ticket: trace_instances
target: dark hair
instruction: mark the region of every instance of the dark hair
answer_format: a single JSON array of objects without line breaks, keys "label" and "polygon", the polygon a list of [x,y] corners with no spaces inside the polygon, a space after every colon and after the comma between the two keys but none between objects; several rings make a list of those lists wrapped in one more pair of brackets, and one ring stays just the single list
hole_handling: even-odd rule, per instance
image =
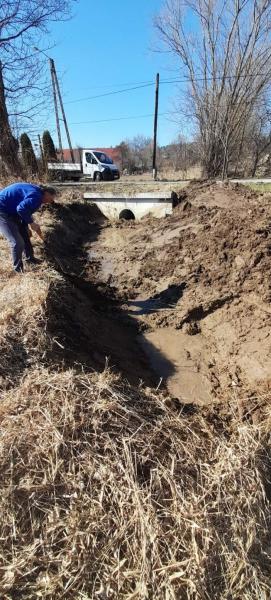
[{"label": "dark hair", "polygon": [[57,190],[55,188],[48,186],[41,185],[40,187],[43,193],[47,192],[48,193],[54,196],[58,195],[57,194]]}]

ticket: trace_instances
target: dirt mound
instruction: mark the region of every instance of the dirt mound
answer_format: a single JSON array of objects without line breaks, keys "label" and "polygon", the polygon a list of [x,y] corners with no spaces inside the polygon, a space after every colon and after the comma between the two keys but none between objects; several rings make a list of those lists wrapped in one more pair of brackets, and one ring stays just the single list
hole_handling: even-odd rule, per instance
[{"label": "dirt mound", "polygon": [[[269,385],[271,369],[271,203],[269,198],[233,185],[221,185],[203,182],[188,186],[172,216],[160,220],[149,217],[126,228],[111,227],[103,231],[99,243],[101,266],[110,259],[112,275],[109,282],[119,290],[119,296],[126,300],[125,310],[130,314],[131,310],[136,311],[147,334],[147,341],[159,348],[165,359],[172,363],[175,381],[173,393],[194,401],[200,388],[205,390],[202,401],[206,402],[230,392],[237,387],[248,393],[257,391],[259,385]],[[161,360],[157,366],[165,373]],[[158,328],[163,328],[163,335],[159,333]]]},{"label": "dirt mound", "polygon": [[204,205],[211,206],[215,206],[225,208],[232,206],[233,209],[241,208],[245,206],[248,201],[255,200],[260,196],[257,192],[241,184],[232,182],[218,182],[207,180],[205,181],[192,182],[184,189],[177,190],[176,192],[181,202],[187,200],[198,206]]}]

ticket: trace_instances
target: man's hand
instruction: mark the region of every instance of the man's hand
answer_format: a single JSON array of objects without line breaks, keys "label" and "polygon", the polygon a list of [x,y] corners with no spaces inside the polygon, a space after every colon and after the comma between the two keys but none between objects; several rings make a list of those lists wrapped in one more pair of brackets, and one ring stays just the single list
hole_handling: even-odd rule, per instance
[{"label": "man's hand", "polygon": [[34,222],[30,224],[31,229],[43,240],[44,240],[44,236],[43,236],[40,226],[36,223]]}]

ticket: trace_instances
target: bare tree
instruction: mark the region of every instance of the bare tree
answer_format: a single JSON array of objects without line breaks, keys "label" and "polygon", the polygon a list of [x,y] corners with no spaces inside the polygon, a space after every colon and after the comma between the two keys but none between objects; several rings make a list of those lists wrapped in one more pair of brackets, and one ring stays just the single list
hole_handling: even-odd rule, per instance
[{"label": "bare tree", "polygon": [[138,135],[128,140],[124,141],[117,147],[120,158],[120,165],[121,169],[129,173],[144,172],[151,168],[152,160],[152,142],[151,138],[146,137],[142,135]]},{"label": "bare tree", "polygon": [[257,105],[262,102],[271,83],[271,0],[166,0],[163,11],[156,19],[156,26],[164,43],[180,61],[183,75],[187,78],[189,97],[189,110],[191,118],[197,123],[200,135],[202,160],[205,175],[211,177],[219,175],[227,176],[231,159],[236,151],[244,132],[245,125],[257,109]]},{"label": "bare tree", "polygon": [[119,158],[119,167],[121,170],[123,172],[131,173],[133,170],[135,165],[135,161],[131,151],[131,149],[128,143],[124,141],[123,141],[117,146],[117,150]]},{"label": "bare tree", "polygon": [[151,168],[152,162],[152,139],[143,135],[138,135],[131,139],[127,142],[130,148],[133,159],[134,157],[135,168],[144,172]]},{"label": "bare tree", "polygon": [[0,89],[0,156],[2,164],[6,172],[19,174],[20,166],[17,155],[18,146],[12,143],[12,127],[13,118],[30,118],[34,111],[40,111],[43,101],[40,96],[41,80],[43,69],[43,61],[38,53],[34,53],[33,46],[37,44],[42,33],[47,33],[48,22],[56,21],[67,17],[72,0],[6,0],[0,4],[0,56],[1,66]]},{"label": "bare tree", "polygon": [[259,166],[262,162],[265,171],[268,165],[270,156],[271,146],[271,112],[267,105],[263,105],[262,110],[254,114],[247,128],[248,132],[245,139],[245,143],[249,150],[249,155],[251,162],[249,173],[252,177],[254,177]]},{"label": "bare tree", "polygon": [[197,141],[187,141],[184,136],[179,135],[172,143],[160,148],[160,168],[165,171],[167,170],[180,171],[183,178],[187,177],[187,172],[191,167],[198,166],[200,162],[199,146]]}]

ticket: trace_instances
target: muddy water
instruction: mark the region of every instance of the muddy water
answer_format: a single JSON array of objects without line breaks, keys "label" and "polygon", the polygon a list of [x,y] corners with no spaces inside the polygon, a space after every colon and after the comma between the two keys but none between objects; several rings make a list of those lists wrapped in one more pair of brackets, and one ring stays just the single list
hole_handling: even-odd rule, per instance
[{"label": "muddy water", "polygon": [[164,380],[170,393],[184,402],[193,402],[201,404],[205,404],[211,402],[211,390],[210,383],[207,377],[207,372],[202,371],[204,361],[205,343],[203,336],[197,334],[197,341],[195,345],[195,337],[191,338],[180,331],[170,328],[164,328],[142,335],[140,341],[142,347],[149,358],[151,366],[160,378]]},{"label": "muddy water", "polygon": [[[184,402],[209,403],[211,399],[211,390],[208,376],[208,368],[204,359],[208,352],[205,339],[201,334],[191,337],[173,328],[168,327],[140,334],[138,340],[143,352],[148,358],[151,368],[157,375],[157,385],[162,382],[166,385],[170,393]],[[93,245],[88,252],[89,260],[99,262],[100,269],[99,278],[109,285],[113,277],[113,285],[117,285],[118,278],[126,273],[130,277],[136,277],[140,263],[127,264],[122,253],[125,233],[121,230],[104,229],[101,239]],[[165,310],[165,305],[158,300],[140,296],[135,299],[126,301],[123,307],[124,312],[140,322],[149,314]],[[161,291],[167,288],[169,283],[165,279],[161,284]]]},{"label": "muddy water", "polygon": [[[170,393],[184,402],[193,402],[201,404],[205,404],[211,402],[211,388],[208,373],[208,367],[206,363],[206,357],[208,354],[207,344],[203,335],[189,336],[179,330],[172,327],[159,328],[154,331],[144,333],[139,336],[139,342],[144,352],[149,359],[150,365],[157,376],[157,384],[163,381],[166,385]],[[145,315],[164,310],[164,306],[160,304],[158,300],[153,300],[139,297],[127,303],[129,314],[141,321]]]}]

